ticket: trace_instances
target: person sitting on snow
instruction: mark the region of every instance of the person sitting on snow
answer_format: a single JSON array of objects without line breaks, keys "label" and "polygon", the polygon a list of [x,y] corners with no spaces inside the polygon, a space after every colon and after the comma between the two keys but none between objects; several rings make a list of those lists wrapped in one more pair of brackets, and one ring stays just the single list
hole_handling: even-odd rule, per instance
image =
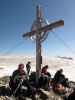
[{"label": "person sitting on snow", "polygon": [[63,69],[59,69],[55,74],[53,80],[55,81],[53,82],[59,83],[57,82],[62,81],[66,78],[65,77],[63,74]]},{"label": "person sitting on snow", "polygon": [[56,83],[59,83],[66,87],[70,86],[68,84],[68,77],[67,79],[63,73],[63,69],[61,69],[59,70],[55,73],[53,81]]},{"label": "person sitting on snow", "polygon": [[45,65],[41,70],[41,74],[46,75],[50,77],[51,77],[51,74],[47,71],[48,69],[48,65]]},{"label": "person sitting on snow", "polygon": [[44,89],[48,90],[49,86],[49,83],[51,79],[51,74],[47,71],[48,69],[48,65],[45,65],[41,70],[41,75],[39,79],[39,87],[44,87]]},{"label": "person sitting on snow", "polygon": [[21,79],[23,79],[25,76],[26,75],[24,69],[24,63],[23,65],[22,63],[18,65],[18,69],[15,70],[10,78],[10,80],[9,85],[12,91],[14,91],[18,85]]}]

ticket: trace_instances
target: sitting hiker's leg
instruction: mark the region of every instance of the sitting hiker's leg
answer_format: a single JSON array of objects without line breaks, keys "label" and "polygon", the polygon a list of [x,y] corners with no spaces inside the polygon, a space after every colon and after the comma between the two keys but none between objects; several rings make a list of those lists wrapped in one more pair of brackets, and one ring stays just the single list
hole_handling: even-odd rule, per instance
[{"label": "sitting hiker's leg", "polygon": [[42,75],[39,80],[39,85],[40,87],[45,89],[48,90],[49,86],[49,82],[50,80],[48,76],[46,75]]}]

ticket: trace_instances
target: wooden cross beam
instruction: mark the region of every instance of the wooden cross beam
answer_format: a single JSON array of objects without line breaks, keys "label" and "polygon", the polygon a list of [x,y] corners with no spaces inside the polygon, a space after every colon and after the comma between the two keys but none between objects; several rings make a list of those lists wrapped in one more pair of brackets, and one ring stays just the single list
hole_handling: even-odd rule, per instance
[{"label": "wooden cross beam", "polygon": [[52,29],[60,27],[64,25],[64,21],[63,20],[59,20],[59,21],[54,22],[41,28],[40,29],[29,32],[23,34],[24,39],[26,37],[30,37],[36,34],[36,33],[45,32],[51,31]]}]

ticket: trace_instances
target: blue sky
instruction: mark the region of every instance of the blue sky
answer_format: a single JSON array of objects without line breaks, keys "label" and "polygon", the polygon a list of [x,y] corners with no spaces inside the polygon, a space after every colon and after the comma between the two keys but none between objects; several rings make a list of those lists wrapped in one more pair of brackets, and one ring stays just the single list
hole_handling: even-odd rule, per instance
[{"label": "blue sky", "polygon": [[[22,34],[25,32],[27,32],[31,31],[31,27],[33,22],[36,18],[36,5],[41,4],[43,8],[44,18],[46,18],[49,22],[54,21],[61,19],[64,19],[65,24],[64,27],[63,27],[53,30],[53,32],[49,32],[48,38],[46,40],[42,45],[43,45],[42,50],[43,55],[48,56],[74,56],[75,54],[75,44],[74,46],[75,40],[75,15],[74,11],[75,7],[75,1],[73,0],[0,0],[0,55],[7,55],[11,54],[24,55],[35,55],[35,41],[27,40],[22,38]],[[55,34],[57,35],[54,35]]]}]

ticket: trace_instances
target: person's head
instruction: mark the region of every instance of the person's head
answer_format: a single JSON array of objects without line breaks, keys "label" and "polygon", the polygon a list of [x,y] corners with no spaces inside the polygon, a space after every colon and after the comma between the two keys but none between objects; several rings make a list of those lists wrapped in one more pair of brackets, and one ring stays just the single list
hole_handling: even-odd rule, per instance
[{"label": "person's head", "polygon": [[18,67],[19,71],[22,70],[24,70],[24,64],[20,63],[22,64],[19,64]]},{"label": "person's head", "polygon": [[48,65],[45,65],[45,68],[48,69]]},{"label": "person's head", "polygon": [[60,69],[59,72],[62,73],[63,71],[63,69]]},{"label": "person's head", "polygon": [[28,64],[31,64],[30,60],[29,62],[28,60]]}]

